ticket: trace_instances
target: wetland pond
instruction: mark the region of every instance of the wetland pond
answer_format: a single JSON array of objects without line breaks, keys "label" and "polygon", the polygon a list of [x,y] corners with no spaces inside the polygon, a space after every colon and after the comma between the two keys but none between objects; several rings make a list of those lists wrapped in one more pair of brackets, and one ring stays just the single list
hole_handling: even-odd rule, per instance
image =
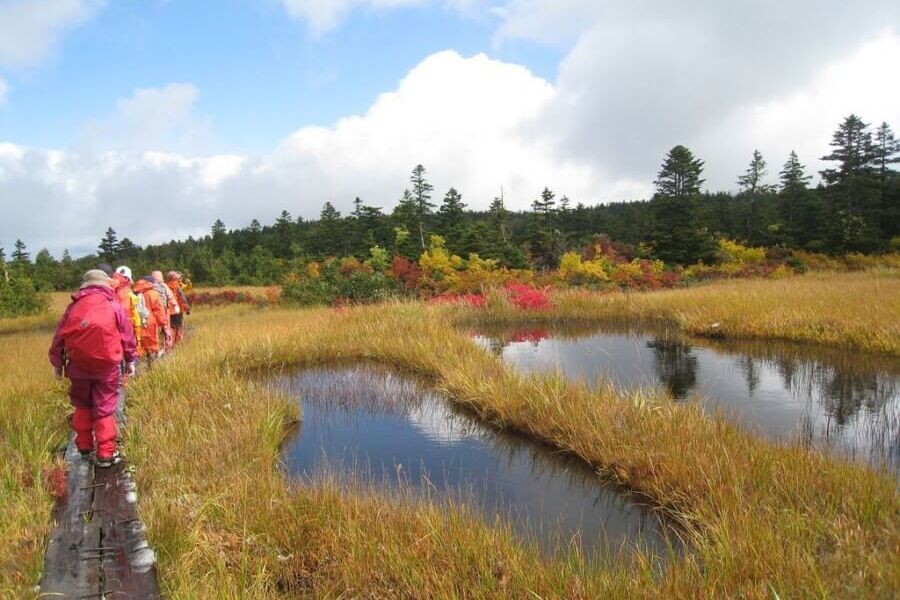
[{"label": "wetland pond", "polygon": [[572,544],[589,557],[600,558],[628,552],[638,546],[650,552],[660,564],[680,548],[676,537],[660,515],[642,505],[640,501],[607,484],[583,462],[521,436],[494,429],[414,379],[365,365],[347,368],[317,368],[275,378],[274,386],[298,399],[302,405],[302,421],[297,434],[286,443],[282,460],[288,476],[313,479],[324,473],[343,474],[387,487],[407,486],[422,493],[464,503],[491,524],[498,515],[506,519],[517,533],[536,541],[543,552],[553,555]]},{"label": "wetland pond", "polygon": [[896,475],[900,472],[900,359],[847,350],[772,341],[745,342],[689,339],[667,330],[620,327],[588,328],[553,326],[522,329],[494,328],[472,332],[477,342],[523,372],[559,372],[568,377],[585,381],[590,386],[606,380],[622,390],[653,386],[665,388],[679,402],[696,398],[707,411],[718,411],[741,426],[779,441],[805,444],[878,465],[884,465]]}]

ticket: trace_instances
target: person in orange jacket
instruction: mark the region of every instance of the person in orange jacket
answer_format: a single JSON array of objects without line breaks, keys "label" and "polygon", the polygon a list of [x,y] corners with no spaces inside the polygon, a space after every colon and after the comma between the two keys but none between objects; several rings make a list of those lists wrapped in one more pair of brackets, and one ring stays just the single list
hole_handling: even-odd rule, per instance
[{"label": "person in orange jacket", "polygon": [[166,319],[162,326],[162,330],[165,336],[164,343],[166,352],[172,352],[174,341],[171,325],[171,317],[174,313],[176,302],[171,290],[165,283],[162,272],[158,270],[154,270],[151,274],[155,289],[157,290],[161,297],[166,314]]},{"label": "person in orange jacket", "polygon": [[170,324],[173,336],[172,347],[181,341],[183,334],[183,321],[184,315],[190,313],[190,304],[182,288],[181,279],[181,275],[175,271],[169,271],[166,276],[168,288],[172,291],[172,295],[174,299],[170,308]]},{"label": "person in orange jacket", "polygon": [[150,364],[160,354],[160,343],[159,338],[160,330],[164,328],[168,321],[168,316],[161,297],[155,288],[153,278],[148,276],[138,281],[134,288],[135,293],[141,295],[149,312],[146,323],[141,332],[140,356],[146,356]]},{"label": "person in orange jacket", "polygon": [[[132,324],[134,333],[135,347],[139,350],[143,320],[141,315],[142,307],[138,297],[132,290],[132,273],[130,268],[124,265],[117,268],[110,278],[110,284],[117,301]],[[125,411],[126,388],[130,377],[123,362],[120,372],[120,377],[118,389],[118,399],[115,412],[116,420],[120,428],[126,424]]]}]

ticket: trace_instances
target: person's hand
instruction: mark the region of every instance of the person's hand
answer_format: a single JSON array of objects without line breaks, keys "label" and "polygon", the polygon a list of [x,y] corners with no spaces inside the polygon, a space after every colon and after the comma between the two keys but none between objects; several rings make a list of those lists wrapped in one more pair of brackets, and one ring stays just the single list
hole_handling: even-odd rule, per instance
[{"label": "person's hand", "polygon": [[132,377],[136,375],[136,363],[137,362],[133,361],[129,363],[128,363],[126,367],[126,375],[130,377]]},{"label": "person's hand", "polygon": [[53,370],[54,377],[57,379],[61,379],[63,374],[63,370],[62,367],[54,367]]}]

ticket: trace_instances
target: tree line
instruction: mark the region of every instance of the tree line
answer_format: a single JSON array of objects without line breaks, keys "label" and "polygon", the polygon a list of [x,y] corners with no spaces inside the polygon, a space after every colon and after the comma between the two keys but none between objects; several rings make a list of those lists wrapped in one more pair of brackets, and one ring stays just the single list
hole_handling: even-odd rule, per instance
[{"label": "tree line", "polygon": [[777,173],[777,183],[772,183],[767,162],[759,151],[754,151],[745,172],[736,177],[738,192],[702,192],[704,162],[683,145],[674,146],[665,156],[655,181],[656,193],[648,200],[587,206],[545,188],[526,211],[508,211],[502,195],[493,199],[486,211],[469,210],[461,192],[451,186],[438,200],[423,165],[415,166],[396,206],[389,213],[356,197],[351,213],[344,215],[327,201],[316,220],[295,219],[286,209],[268,226],[255,219],[246,227],[229,230],[223,220],[215,220],[207,236],[141,247],[109,227],[94,254],[74,260],[66,250],[58,261],[44,248],[32,258],[25,244],[18,239],[8,259],[0,247],[0,266],[8,283],[11,273],[29,278],[40,291],[73,289],[82,271],[101,261],[112,265],[127,263],[138,272],[155,268],[186,270],[197,284],[276,284],[291,272],[301,272],[308,262],[331,256],[367,258],[374,247],[393,255],[416,260],[425,251],[431,234],[441,234],[449,252],[465,257],[474,254],[510,268],[530,268],[540,271],[557,268],[563,253],[587,246],[597,234],[603,234],[637,257],[658,258],[673,266],[715,260],[716,240],[725,237],[752,246],[793,248],[830,254],[890,252],[900,247],[900,178],[895,166],[900,159],[900,146],[887,122],[873,127],[851,114],[840,123],[832,138],[830,151],[821,157],[827,164],[816,187],[797,153],[791,152]]}]

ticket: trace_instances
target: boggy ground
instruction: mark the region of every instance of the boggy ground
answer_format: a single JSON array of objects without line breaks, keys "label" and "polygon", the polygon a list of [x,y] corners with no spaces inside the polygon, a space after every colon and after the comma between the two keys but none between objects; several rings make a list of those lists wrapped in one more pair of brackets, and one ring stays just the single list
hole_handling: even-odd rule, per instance
[{"label": "boggy ground", "polygon": [[[645,322],[673,326],[685,333],[699,336],[750,339],[778,339],[852,348],[900,357],[900,269],[875,269],[856,273],[820,272],[777,280],[744,279],[722,280],[691,287],[647,293],[623,292],[600,294],[575,290],[561,292],[554,296],[554,309],[526,315],[531,321],[598,322],[608,321]],[[467,320],[496,324],[522,321],[523,314],[500,302],[492,302],[485,311],[471,311]]]},{"label": "boggy ground", "polygon": [[[466,311],[409,303],[337,311],[329,309],[305,311],[235,307],[196,311],[190,340],[174,358],[132,384],[128,449],[142,492],[139,508],[160,559],[160,580],[169,598],[372,597],[762,597],[890,597],[900,586],[900,501],[893,478],[798,448],[778,447],[743,433],[722,419],[706,417],[696,406],[671,403],[663,396],[639,392],[623,395],[610,388],[595,390],[554,377],[518,375],[451,327],[448,321],[472,319]],[[574,554],[546,561],[534,546],[520,542],[505,526],[484,524],[460,506],[418,501],[402,493],[396,497],[332,480],[289,486],[276,468],[280,445],[298,413],[295,402],[272,392],[248,375],[263,371],[362,359],[418,373],[497,426],[515,429],[576,454],[628,488],[644,494],[683,524],[692,548],[656,578],[648,565],[612,561],[589,565]],[[0,587],[8,597],[25,597],[37,580],[52,501],[40,478],[64,432],[64,386],[53,384],[45,364],[46,332],[0,336],[0,483]]]}]

